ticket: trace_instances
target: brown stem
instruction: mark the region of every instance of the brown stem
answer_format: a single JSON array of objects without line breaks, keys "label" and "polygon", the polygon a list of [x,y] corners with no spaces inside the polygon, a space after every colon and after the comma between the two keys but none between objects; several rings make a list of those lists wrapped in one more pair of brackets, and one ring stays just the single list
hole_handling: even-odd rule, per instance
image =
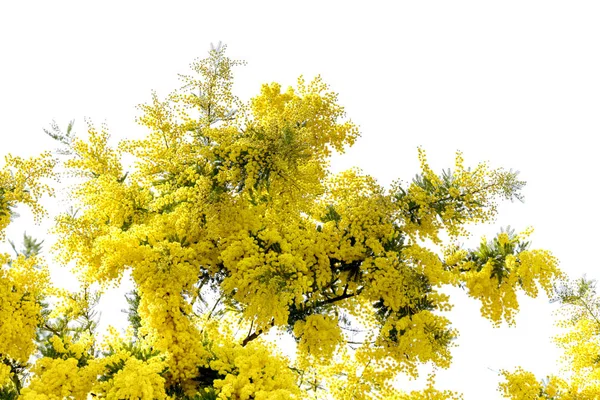
[{"label": "brown stem", "polygon": [[348,293],[345,289],[343,294],[339,296],[321,301],[315,303],[312,307],[318,307],[326,304],[330,304],[349,298],[351,298],[360,294],[364,288],[365,287],[361,287],[354,292],[352,293]]},{"label": "brown stem", "polygon": [[[249,333],[246,337],[242,342],[242,347],[244,347],[250,342],[258,338],[263,332],[262,328],[261,330],[260,328],[259,330],[252,333]],[[270,328],[274,326],[274,319],[272,319],[270,324]]]}]

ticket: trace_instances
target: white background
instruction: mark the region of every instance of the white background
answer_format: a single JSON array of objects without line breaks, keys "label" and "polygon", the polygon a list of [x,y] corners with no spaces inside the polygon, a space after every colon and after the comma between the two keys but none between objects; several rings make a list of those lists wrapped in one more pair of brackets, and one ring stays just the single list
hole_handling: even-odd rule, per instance
[{"label": "white background", "polygon": [[[236,71],[236,93],[245,99],[257,93],[261,83],[276,81],[289,86],[302,74],[309,78],[319,73],[337,93],[349,116],[361,127],[362,137],[346,155],[334,158],[334,171],[357,165],[387,185],[395,178],[410,179],[418,170],[416,146],[424,146],[435,169],[452,166],[455,150],[462,150],[469,165],[488,160],[494,166],[518,169],[527,182],[525,203],[503,204],[497,223],[479,231],[491,235],[508,224],[519,230],[535,226],[534,247],[549,248],[561,261],[562,268],[573,276],[598,276],[596,227],[599,223],[597,177],[600,88],[600,6],[595,1],[449,1],[347,2],[319,1],[287,2],[170,1],[34,2],[0,1],[0,156],[9,152],[26,156],[54,146],[42,131],[54,118],[62,127],[75,118],[77,132],[85,132],[84,116],[99,124],[106,121],[115,139],[143,135],[143,130],[135,124],[136,105],[149,100],[151,89],[163,96],[177,86],[177,73],[187,73],[189,61],[206,55],[212,41],[229,44],[229,56],[249,63]],[[557,370],[558,354],[549,337],[554,334],[552,306],[543,296],[535,300],[524,299],[516,328],[494,328],[479,316],[478,305],[459,292],[452,318],[461,333],[451,370],[438,372],[438,386],[464,392],[466,400],[497,399],[497,370],[521,365],[542,377]],[[119,289],[103,302],[103,323],[123,324]],[[18,238],[25,229],[43,236],[45,227],[30,227],[26,215],[10,227],[10,235]],[[64,284],[68,279],[66,271],[54,269],[55,280]],[[49,208],[54,211],[63,206],[51,202]]]}]

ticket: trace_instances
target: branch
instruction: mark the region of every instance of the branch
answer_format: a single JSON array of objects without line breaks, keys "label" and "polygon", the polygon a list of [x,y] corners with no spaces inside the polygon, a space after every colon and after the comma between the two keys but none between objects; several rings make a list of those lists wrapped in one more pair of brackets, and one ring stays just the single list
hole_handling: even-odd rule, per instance
[{"label": "branch", "polygon": [[220,296],[215,303],[208,315],[206,319],[208,322],[212,316],[217,307],[220,303],[223,297],[224,296]]},{"label": "branch", "polygon": [[[250,342],[258,338],[263,332],[263,330],[261,329],[257,331],[254,331],[256,332],[250,334],[250,332],[247,336],[242,342],[242,347],[244,347]],[[274,319],[272,319],[270,325],[270,327],[273,327],[275,322]]]},{"label": "branch", "polygon": [[593,318],[600,329],[600,321],[590,308],[586,301],[582,300],[584,299],[580,297],[579,299],[584,307]]},{"label": "branch", "polygon": [[375,341],[363,342],[347,341],[345,342],[348,344],[363,345],[367,344],[371,345],[376,343]]},{"label": "branch", "polygon": [[[462,194],[457,198],[456,199],[461,199],[465,197],[467,195],[471,195],[476,194],[489,189],[494,186],[496,185],[494,184],[489,184],[477,190],[463,194]],[[447,197],[436,200],[435,201],[431,203],[431,205],[435,205],[444,202],[449,201],[455,199],[454,197],[450,196],[447,196]],[[417,204],[408,209],[408,212],[411,213],[421,207],[421,205]]]},{"label": "branch", "polygon": [[44,322],[43,328],[52,333],[56,335],[56,336],[60,336],[60,331],[55,328],[51,327],[47,322],[45,324]]},{"label": "branch", "polygon": [[352,293],[348,293],[345,289],[343,294],[339,296],[316,302],[311,308],[314,308],[319,307],[323,305],[330,304],[353,297],[358,295],[363,291],[364,287],[361,287],[354,292]]}]

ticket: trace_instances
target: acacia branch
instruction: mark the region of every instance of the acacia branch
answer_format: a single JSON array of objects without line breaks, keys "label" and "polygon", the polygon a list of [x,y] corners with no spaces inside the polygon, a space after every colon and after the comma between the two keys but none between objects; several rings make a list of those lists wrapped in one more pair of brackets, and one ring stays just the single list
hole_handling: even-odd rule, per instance
[{"label": "acacia branch", "polygon": [[581,303],[588,312],[593,318],[595,321],[598,327],[600,328],[600,321],[588,304],[583,298],[579,298],[579,299]]},{"label": "acacia branch", "polygon": [[43,328],[52,333],[56,335],[56,336],[60,336],[60,333],[58,329],[51,326],[46,322],[43,327]]},{"label": "acacia branch", "polygon": [[[250,342],[256,339],[261,335],[262,335],[264,330],[260,329],[259,330],[252,333],[249,333],[246,337],[241,343],[242,347],[244,347]],[[274,319],[272,319],[269,327],[273,327],[275,322]]]},{"label": "acacia branch", "polygon": [[339,301],[354,297],[360,294],[364,289],[364,287],[362,287],[351,293],[347,293],[346,289],[345,289],[343,294],[339,296],[316,302],[311,308],[314,308],[322,306],[327,304],[331,304]]},{"label": "acacia branch", "polygon": [[[459,195],[459,197],[455,199],[464,201],[464,197],[468,195],[473,195],[481,192],[486,191],[496,185],[494,184],[489,184],[479,189]],[[447,197],[436,200],[431,203],[431,205],[436,205],[445,202],[453,200],[455,198],[451,196],[447,196]],[[419,204],[415,204],[415,205],[409,208],[408,211],[410,213],[420,208],[422,206]]]},{"label": "acacia branch", "polygon": [[218,305],[219,305],[223,298],[223,296],[220,296],[215,303],[208,315],[206,319],[208,322],[212,316]]}]

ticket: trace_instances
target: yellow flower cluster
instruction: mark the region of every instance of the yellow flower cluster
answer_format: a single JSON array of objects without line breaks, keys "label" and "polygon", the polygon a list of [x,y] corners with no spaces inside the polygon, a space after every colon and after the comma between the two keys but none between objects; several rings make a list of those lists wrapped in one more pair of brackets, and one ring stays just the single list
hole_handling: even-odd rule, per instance
[{"label": "yellow flower cluster", "polygon": [[27,388],[23,389],[22,394],[24,399],[61,399],[65,398],[86,399],[90,393],[109,399],[167,399],[165,391],[165,379],[162,375],[166,365],[159,356],[143,360],[136,358],[129,347],[124,346],[125,341],[112,329],[103,344],[106,356],[97,358],[82,359],[83,354],[88,352],[93,338],[84,334],[75,343],[71,337],[62,338],[54,336],[49,340],[58,354],[57,358],[43,357],[37,360],[32,370],[33,378]]},{"label": "yellow flower cluster", "polygon": [[269,348],[255,342],[245,347],[227,345],[223,343],[212,348],[216,359],[210,362],[210,368],[220,373],[224,377],[214,381],[214,386],[219,392],[218,398],[224,400],[247,400],[252,399],[273,400],[296,399],[300,398],[300,392],[296,383],[296,377],[289,367],[289,361],[281,357],[275,356]]},{"label": "yellow flower cluster", "polygon": [[53,195],[53,189],[48,184],[43,182],[45,178],[53,177],[53,169],[55,162],[50,153],[43,153],[41,156],[28,159],[24,159],[10,155],[5,157],[5,164],[0,170],[0,240],[4,239],[4,231],[10,221],[10,214],[12,209],[19,203],[26,205],[32,209],[35,220],[39,222],[45,214],[45,211],[38,201],[45,194]]},{"label": "yellow flower cluster", "polygon": [[550,400],[594,400],[599,398],[600,394],[600,387],[596,384],[579,384],[573,381],[570,382],[555,376],[551,376],[541,382],[531,373],[518,368],[515,372],[502,371],[505,380],[499,384],[499,390],[504,397],[513,400],[535,400],[539,399]]},{"label": "yellow flower cluster", "polygon": [[336,348],[340,343],[342,339],[341,331],[337,319],[331,316],[317,314],[308,316],[305,321],[299,321],[294,324],[294,335],[300,339],[299,346],[299,351],[319,357],[325,360],[330,360]]},{"label": "yellow flower cluster", "polygon": [[418,376],[417,367],[423,363],[430,362],[437,366],[445,368],[449,367],[451,358],[450,349],[451,345],[450,341],[457,335],[456,331],[449,328],[450,322],[447,318],[436,315],[429,311],[424,310],[409,316],[389,318],[382,328],[382,333],[376,344],[381,346],[381,349],[362,349],[367,354],[371,354],[376,358],[391,357],[395,362],[391,363],[407,374],[414,377]]},{"label": "yellow flower cluster", "polygon": [[[542,288],[549,297],[553,293],[553,283],[563,276],[558,267],[558,261],[550,252],[543,250],[515,250],[523,236],[515,236],[510,239],[506,233],[501,233],[495,240],[496,245],[500,252],[498,257],[493,258],[488,254],[486,259],[459,261],[452,260],[461,275],[459,279],[463,281],[468,293],[472,297],[480,300],[482,304],[481,311],[483,316],[493,321],[496,325],[504,321],[513,324],[515,315],[518,310],[517,290],[521,290],[530,297],[536,297],[538,293],[538,286]],[[487,245],[484,239],[480,248],[485,248]]]},{"label": "yellow flower cluster", "polygon": [[165,386],[165,380],[160,374],[164,368],[164,364],[157,360],[146,362],[133,358],[128,358],[125,362],[124,367],[114,375],[107,385],[100,385],[101,390],[105,393],[106,399],[110,400],[131,399],[166,399]]},{"label": "yellow flower cluster", "polygon": [[47,270],[39,265],[36,258],[27,258],[20,256],[13,261],[7,254],[0,254],[0,322],[0,354],[22,363],[26,363],[35,350],[34,340],[38,324],[42,322],[41,310],[42,308],[40,302],[47,291],[49,283],[49,278]]},{"label": "yellow flower cluster", "polygon": [[517,369],[513,374],[506,371],[501,371],[506,381],[500,384],[499,389],[504,396],[515,400],[538,399],[542,398],[543,389],[541,383],[536,378],[534,374],[525,371],[521,369]]},{"label": "yellow flower cluster", "polygon": [[391,397],[386,397],[383,399],[396,400],[394,399],[403,400],[462,400],[463,396],[455,392],[447,390],[442,391],[438,390],[434,387],[435,383],[435,375],[431,374],[429,377],[427,382],[427,386],[425,389],[418,391],[413,391],[408,394],[403,394]]},{"label": "yellow flower cluster", "polygon": [[92,388],[95,377],[90,367],[82,368],[78,368],[78,360],[75,358],[60,358],[54,359],[45,357],[38,360],[32,370],[35,375],[30,384],[22,392],[22,398],[26,400],[43,400],[52,399],[58,400],[66,398],[85,399]]},{"label": "yellow flower cluster", "polygon": [[513,372],[503,370],[501,373],[505,380],[499,384],[499,390],[504,397],[514,400],[530,400],[534,399],[557,400],[589,400],[598,399],[600,395],[600,386],[593,384],[579,384],[573,381],[569,382],[556,376],[551,376],[542,381],[537,380],[534,374],[526,371],[519,367]]},{"label": "yellow flower cluster", "polygon": [[4,364],[0,364],[0,387],[1,387],[7,384],[11,379],[13,375],[11,371],[11,367],[8,365]]}]

